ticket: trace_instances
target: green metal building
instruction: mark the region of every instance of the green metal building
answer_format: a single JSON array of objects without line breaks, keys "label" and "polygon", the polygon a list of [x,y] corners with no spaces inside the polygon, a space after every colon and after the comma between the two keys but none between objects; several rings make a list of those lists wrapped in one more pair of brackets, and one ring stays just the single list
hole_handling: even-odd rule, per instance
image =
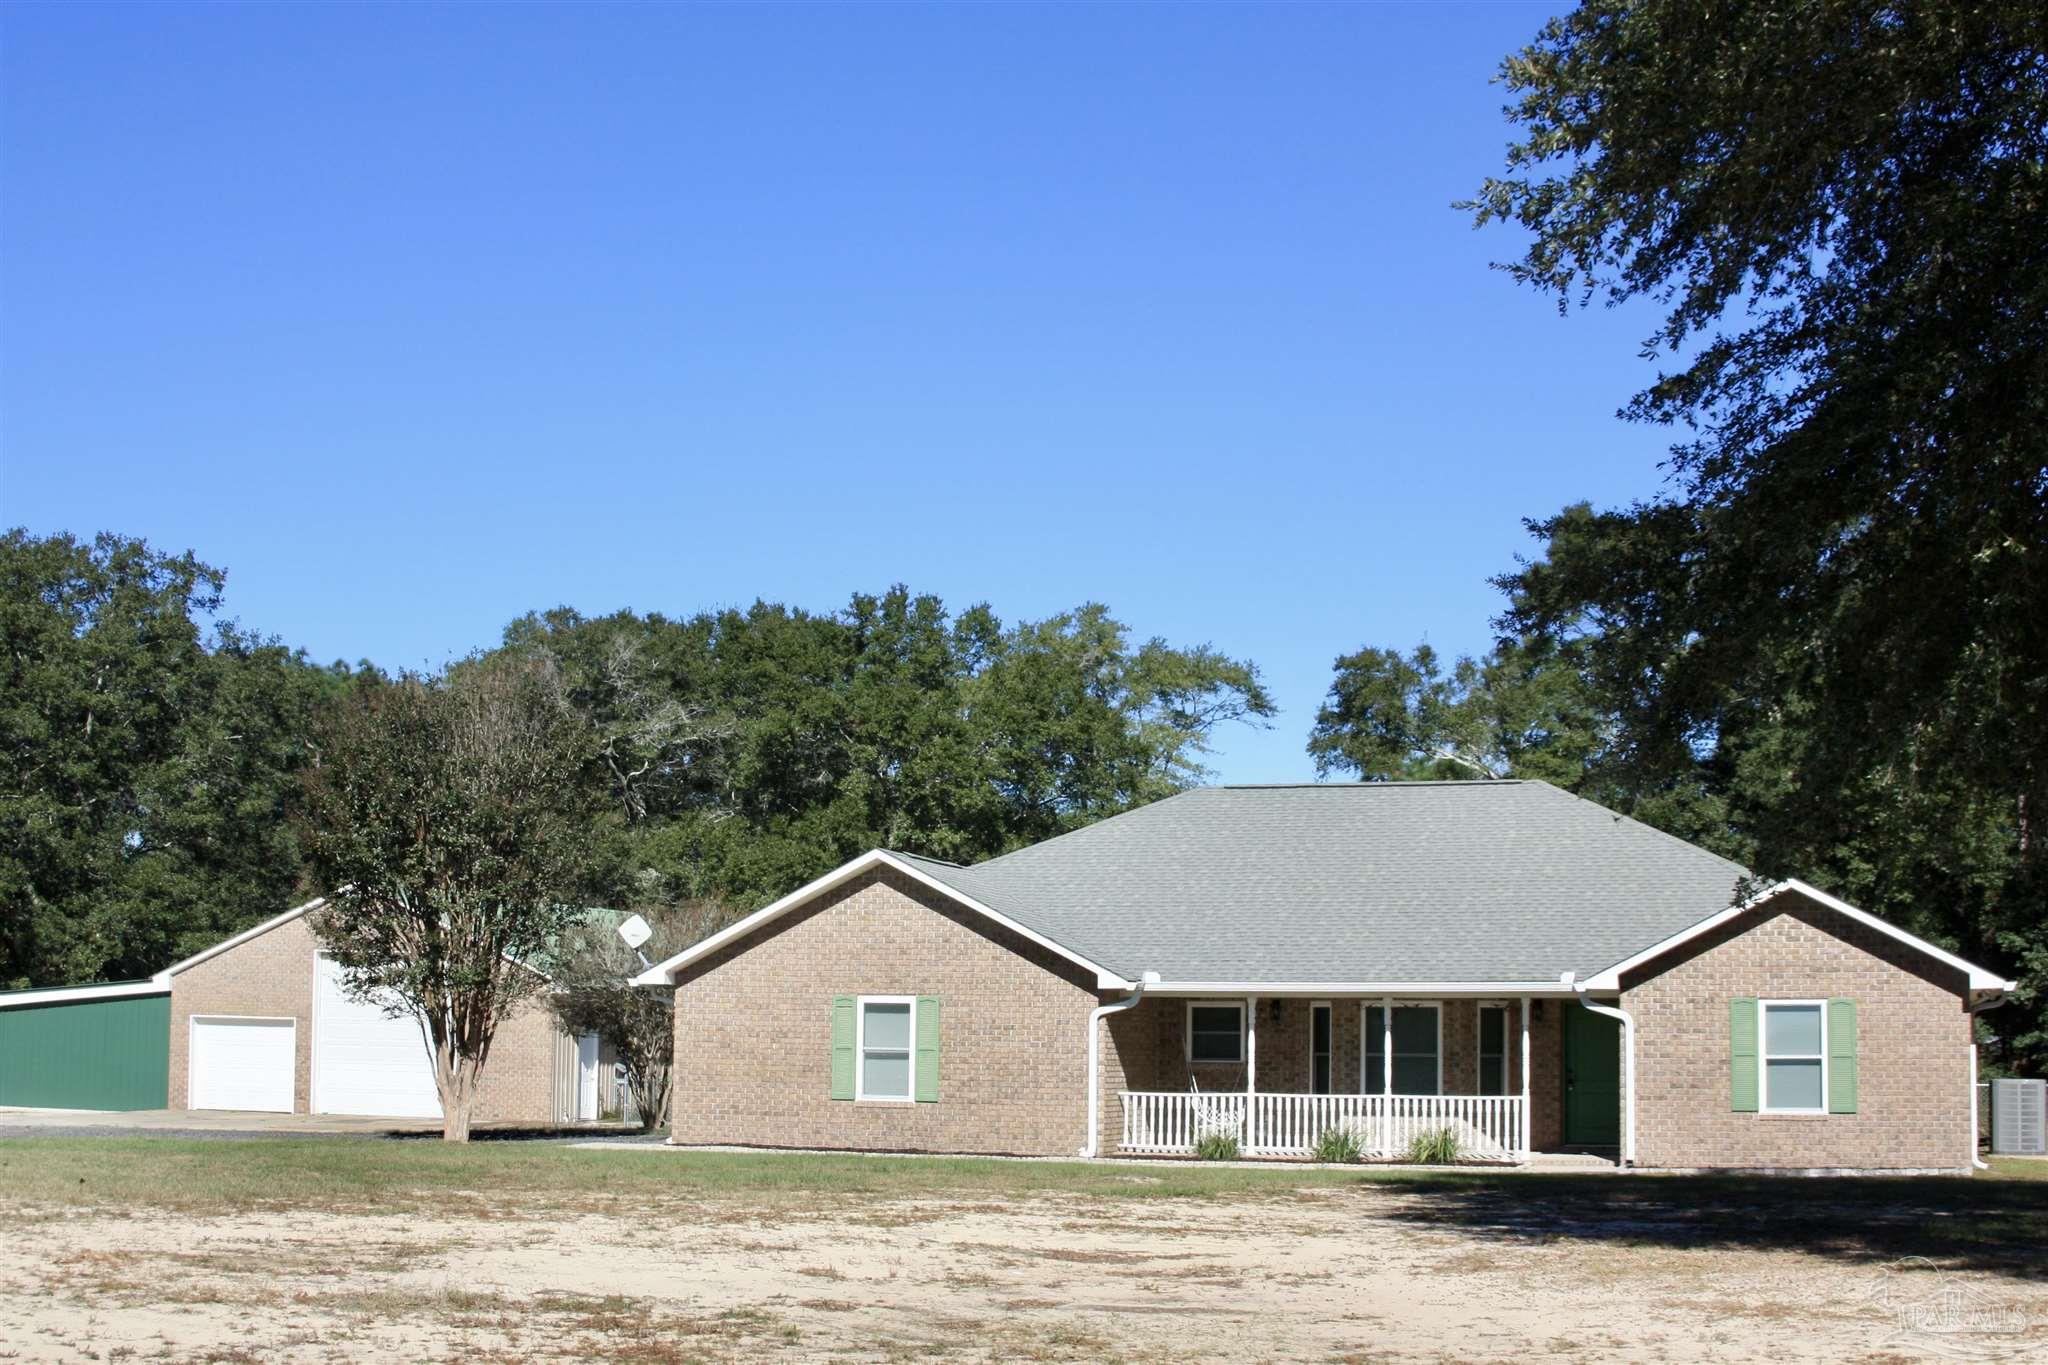
[{"label": "green metal building", "polygon": [[163,978],[80,987],[0,992],[0,1106],[95,1110],[161,1109],[167,1107],[170,1004],[168,980]]}]

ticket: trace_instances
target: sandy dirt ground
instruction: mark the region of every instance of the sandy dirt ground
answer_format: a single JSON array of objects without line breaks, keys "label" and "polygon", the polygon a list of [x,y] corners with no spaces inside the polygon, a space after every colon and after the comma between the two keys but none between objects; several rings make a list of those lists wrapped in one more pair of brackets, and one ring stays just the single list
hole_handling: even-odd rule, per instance
[{"label": "sandy dirt ground", "polygon": [[1616,1228],[1591,1236],[1429,1224],[1411,1206],[1428,1196],[1331,1190],[1259,1198],[1127,1201],[1056,1194],[1015,1203],[849,1199],[834,1207],[764,1209],[744,1202],[706,1203],[651,1221],[570,1211],[529,1216],[484,1205],[440,1215],[270,1214],[209,1218],[19,1210],[0,1249],[0,1359],[377,1360],[605,1358],[630,1361],[754,1358],[1370,1359],[1890,1360],[2048,1357],[2048,1290],[2040,1280],[1786,1252],[1615,1244]]}]

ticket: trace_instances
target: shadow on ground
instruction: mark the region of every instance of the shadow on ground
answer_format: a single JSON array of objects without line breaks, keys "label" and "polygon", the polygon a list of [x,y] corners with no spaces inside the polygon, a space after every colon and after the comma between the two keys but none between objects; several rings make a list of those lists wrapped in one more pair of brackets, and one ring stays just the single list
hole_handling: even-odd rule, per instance
[{"label": "shadow on ground", "polygon": [[1378,1188],[1403,1190],[1417,1197],[1382,1213],[1395,1221],[1478,1234],[1501,1243],[1581,1242],[1591,1246],[1793,1250],[1860,1263],[1880,1264],[1908,1256],[1927,1257],[1948,1268],[1974,1270],[2039,1281],[2048,1277],[2048,1181],[1990,1178],[1856,1178],[1592,1176],[1530,1174],[1509,1180],[1457,1176],[1374,1181]]}]

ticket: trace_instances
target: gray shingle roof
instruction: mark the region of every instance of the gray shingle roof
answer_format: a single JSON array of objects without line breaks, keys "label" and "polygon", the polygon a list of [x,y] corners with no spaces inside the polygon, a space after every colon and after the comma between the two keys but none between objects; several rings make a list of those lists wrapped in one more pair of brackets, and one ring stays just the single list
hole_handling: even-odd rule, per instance
[{"label": "gray shingle roof", "polygon": [[1568,969],[1584,978],[1729,907],[1746,870],[1724,859],[1540,781],[1209,787],[1181,794],[969,868],[900,854],[922,870],[1062,946],[1130,979],[1147,970],[1175,982],[1341,983],[1554,981]]}]

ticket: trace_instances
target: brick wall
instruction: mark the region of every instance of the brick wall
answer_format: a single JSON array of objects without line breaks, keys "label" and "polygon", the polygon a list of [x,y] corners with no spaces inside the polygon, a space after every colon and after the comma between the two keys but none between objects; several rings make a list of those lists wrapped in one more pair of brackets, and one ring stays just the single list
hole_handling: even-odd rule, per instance
[{"label": "brick wall", "polygon": [[[168,1101],[174,1110],[188,1107],[190,1019],[194,1014],[287,1017],[297,1020],[294,1095],[294,1112],[309,1113],[314,975],[317,941],[306,916],[300,916],[172,977]],[[499,1028],[481,1085],[476,1118],[545,1124],[553,1121],[553,1070],[557,1033],[543,1003],[529,1002]]]},{"label": "brick wall", "polygon": [[[1963,975],[1826,907],[1788,895],[1626,978],[1621,1003],[1636,1017],[1638,1036],[1638,1161],[1650,1167],[1734,1166],[1771,1168],[1966,1169],[1969,1157],[1968,1046],[1971,1040]],[[1808,1117],[1732,1111],[1729,1018],[1732,997],[1791,999],[1853,998],[1858,1004],[1858,1113]]]},{"label": "brick wall", "polygon": [[[677,1142],[888,1150],[1074,1155],[1085,1140],[1086,1016],[1098,1002],[1093,976],[896,872],[880,871],[832,892],[682,971],[677,985],[677,1055],[672,1135]],[[832,1000],[839,995],[931,995],[940,999],[941,1079],[937,1103],[838,1102],[830,1098]]]}]

